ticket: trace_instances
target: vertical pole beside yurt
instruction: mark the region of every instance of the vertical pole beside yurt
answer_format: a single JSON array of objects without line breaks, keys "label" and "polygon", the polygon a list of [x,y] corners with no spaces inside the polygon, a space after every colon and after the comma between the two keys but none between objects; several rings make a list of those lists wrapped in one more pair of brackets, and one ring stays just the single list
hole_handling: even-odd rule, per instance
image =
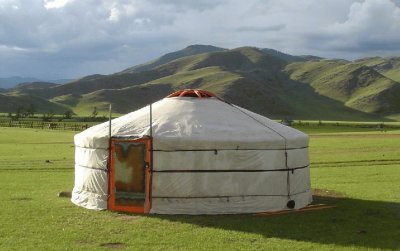
[{"label": "vertical pole beside yurt", "polygon": [[108,126],[109,130],[109,135],[108,133],[109,139],[109,143],[110,141],[109,145],[111,145],[111,135],[112,137],[111,133],[112,129],[111,131],[111,127],[112,111],[112,106],[113,105],[109,104],[109,128]]},{"label": "vertical pole beside yurt", "polygon": [[108,131],[108,150],[107,148],[108,153],[107,164],[107,185],[108,190],[107,204],[107,208],[109,204],[109,198],[110,193],[111,193],[109,184],[110,180],[111,161],[111,156],[112,138],[112,105],[110,102],[109,107],[109,112]]},{"label": "vertical pole beside yurt", "polygon": [[149,106],[149,139],[147,151],[149,156],[149,160],[146,164],[146,195],[148,199],[145,204],[144,212],[149,213],[151,209],[152,201],[152,180],[153,160],[153,120],[152,107],[152,103],[150,103]]}]

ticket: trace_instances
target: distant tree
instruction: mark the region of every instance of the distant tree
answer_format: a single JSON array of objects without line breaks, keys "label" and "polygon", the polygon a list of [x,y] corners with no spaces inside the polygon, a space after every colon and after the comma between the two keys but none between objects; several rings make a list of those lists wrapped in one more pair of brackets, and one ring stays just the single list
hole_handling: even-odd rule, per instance
[{"label": "distant tree", "polygon": [[16,111],[15,118],[17,119],[21,117],[23,113],[24,108],[22,107],[24,106],[18,106]]},{"label": "distant tree", "polygon": [[12,118],[12,113],[10,112],[8,112],[7,117]]},{"label": "distant tree", "polygon": [[51,119],[53,118],[55,114],[53,110],[50,110],[47,114],[48,118]]},{"label": "distant tree", "polygon": [[54,113],[52,110],[47,113],[43,113],[42,116],[42,120],[45,121],[49,121],[54,117]]},{"label": "distant tree", "polygon": [[30,104],[27,110],[26,111],[27,116],[33,117],[36,112],[36,108],[34,104]]},{"label": "distant tree", "polygon": [[48,118],[46,113],[43,113],[42,116],[42,121],[48,121]]},{"label": "distant tree", "polygon": [[94,108],[91,115],[92,118],[96,118],[96,117],[98,114],[97,107],[94,107]]},{"label": "distant tree", "polygon": [[24,109],[22,113],[22,117],[28,117],[29,115],[29,113],[27,109]]},{"label": "distant tree", "polygon": [[72,117],[72,112],[69,110],[68,110],[64,112],[64,118],[67,119],[71,119]]}]

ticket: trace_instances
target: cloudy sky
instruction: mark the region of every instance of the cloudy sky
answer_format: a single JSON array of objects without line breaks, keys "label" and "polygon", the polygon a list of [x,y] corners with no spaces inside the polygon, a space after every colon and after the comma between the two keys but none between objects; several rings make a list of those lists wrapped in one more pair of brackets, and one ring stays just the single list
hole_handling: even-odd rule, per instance
[{"label": "cloudy sky", "polygon": [[369,56],[400,56],[400,0],[211,0],[0,0],[0,77],[21,76],[49,79],[74,78],[96,73],[109,74],[137,64],[142,63],[166,53],[181,49],[192,44],[206,44],[229,48],[244,46],[252,46],[275,49],[294,55],[309,54],[326,57],[352,59]]}]

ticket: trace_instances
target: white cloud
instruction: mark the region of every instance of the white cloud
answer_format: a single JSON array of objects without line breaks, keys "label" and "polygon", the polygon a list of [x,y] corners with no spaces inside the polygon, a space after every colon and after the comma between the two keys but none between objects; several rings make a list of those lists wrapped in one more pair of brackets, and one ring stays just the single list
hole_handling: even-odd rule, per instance
[{"label": "white cloud", "polygon": [[111,7],[110,12],[110,14],[108,20],[112,22],[119,22],[121,17],[128,18],[134,16],[134,15],[136,12],[135,3],[133,2],[127,2],[123,3],[119,2],[114,2]]},{"label": "white cloud", "polygon": [[318,29],[317,32],[311,35],[309,41],[314,39],[321,42],[317,47],[322,51],[336,51],[337,53],[344,52],[348,55],[358,56],[379,55],[392,55],[400,52],[400,7],[393,2],[388,0],[366,0],[362,2],[356,2],[351,5],[346,19]]},{"label": "white cloud", "polygon": [[378,0],[366,0],[365,2],[352,4],[349,12],[348,19],[344,22],[334,24],[329,28],[333,34],[351,36],[355,34],[359,37],[366,38],[385,35],[392,37],[393,34],[396,37],[400,36],[400,8],[395,6],[394,2]]},{"label": "white cloud", "polygon": [[113,7],[112,7],[110,11],[110,15],[108,19],[113,22],[117,22],[119,21],[120,11],[115,6]]},{"label": "white cloud", "polygon": [[0,60],[7,59],[7,63],[0,63],[0,77],[14,75],[30,75],[35,77],[49,74],[55,77],[74,77],[94,73],[110,73],[151,59],[165,53],[180,49],[191,44],[209,44],[230,48],[246,45],[278,49],[291,54],[311,54],[347,58],[376,55],[400,55],[400,0],[249,0],[245,1],[229,0],[201,0],[197,1],[175,0],[168,1],[160,0],[49,0],[37,1],[15,0],[0,0]]},{"label": "white cloud", "polygon": [[70,2],[74,1],[72,0],[44,0],[44,7],[47,9],[51,9],[55,8],[56,9],[64,7],[64,6]]}]

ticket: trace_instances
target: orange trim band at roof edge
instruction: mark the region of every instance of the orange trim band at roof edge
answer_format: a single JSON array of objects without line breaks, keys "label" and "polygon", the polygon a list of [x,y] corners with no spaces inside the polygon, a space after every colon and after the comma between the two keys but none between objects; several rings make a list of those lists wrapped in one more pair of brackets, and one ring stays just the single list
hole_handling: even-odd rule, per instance
[{"label": "orange trim band at roof edge", "polygon": [[188,97],[201,98],[205,98],[216,97],[216,95],[210,92],[204,90],[192,89],[185,89],[187,90],[183,90],[177,91],[167,96],[166,98],[177,97]]}]

